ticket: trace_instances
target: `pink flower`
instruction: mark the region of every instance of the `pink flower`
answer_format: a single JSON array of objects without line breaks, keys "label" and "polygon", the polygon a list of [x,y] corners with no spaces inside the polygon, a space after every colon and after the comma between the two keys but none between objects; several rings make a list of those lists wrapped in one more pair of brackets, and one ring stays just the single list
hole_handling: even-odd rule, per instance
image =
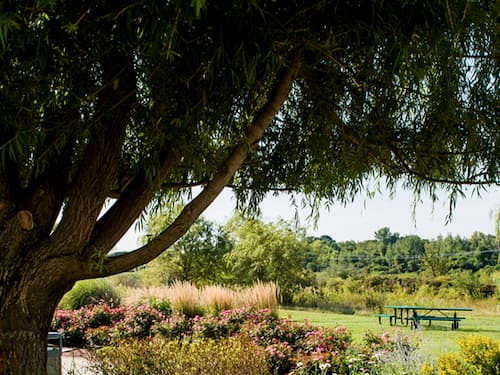
[{"label": "pink flower", "polygon": [[382,341],[385,343],[387,343],[389,340],[390,336],[389,332],[384,332],[381,336]]},{"label": "pink flower", "polygon": [[335,327],[334,331],[336,334],[340,334],[345,333],[346,329],[346,328],[342,326],[338,326],[336,327]]}]

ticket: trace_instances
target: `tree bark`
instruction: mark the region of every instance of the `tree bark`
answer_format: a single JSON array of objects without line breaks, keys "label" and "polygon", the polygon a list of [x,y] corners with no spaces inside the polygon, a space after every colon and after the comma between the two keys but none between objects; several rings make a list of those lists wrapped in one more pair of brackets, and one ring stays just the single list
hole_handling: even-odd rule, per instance
[{"label": "tree bark", "polygon": [[41,277],[36,277],[29,280],[25,277],[19,276],[12,285],[5,289],[2,284],[2,297],[0,301],[0,374],[13,375],[25,374],[34,375],[42,375],[47,373],[47,346],[48,340],[47,335],[54,312],[61,297],[72,286],[71,282],[65,287],[56,287],[56,283],[52,279],[56,277],[50,274],[46,274]]}]

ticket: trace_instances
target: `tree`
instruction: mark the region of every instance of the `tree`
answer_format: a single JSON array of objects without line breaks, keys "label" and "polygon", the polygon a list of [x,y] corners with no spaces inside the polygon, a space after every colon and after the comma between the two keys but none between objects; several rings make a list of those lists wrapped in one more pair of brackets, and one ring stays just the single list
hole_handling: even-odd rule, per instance
[{"label": "tree", "polygon": [[[72,2],[54,0],[4,1],[0,7],[0,252],[0,373],[45,373],[47,330],[58,301],[78,280],[101,277],[123,272],[151,261],[180,238],[225,187],[234,187],[239,200],[254,208],[267,191],[304,192],[310,202],[347,201],[364,187],[369,177],[394,187],[398,180],[418,194],[433,191],[441,185],[450,192],[451,207],[463,184],[480,185],[498,183],[500,161],[497,107],[499,67],[495,4],[493,0],[355,1],[234,1],[227,5],[209,0]],[[171,207],[192,186],[204,187],[162,233],[135,251],[110,258],[108,252],[144,212],[153,206]]]},{"label": "tree", "polygon": [[[148,275],[148,279],[156,280],[160,283],[168,283],[175,280],[188,281],[199,286],[210,284],[223,284],[228,276],[224,256],[231,251],[232,245],[226,232],[218,224],[199,217],[185,235],[157,258],[148,264],[142,273]],[[146,231],[146,238],[154,238],[168,226],[165,216],[159,215],[149,219]]]},{"label": "tree", "polygon": [[414,272],[419,270],[422,256],[424,255],[425,249],[424,251],[425,242],[420,237],[413,235],[405,236],[400,238],[389,247],[386,256],[393,272],[396,271],[397,273],[406,272]]},{"label": "tree", "polygon": [[425,254],[422,260],[422,269],[428,271],[435,277],[439,276],[444,275],[450,270],[451,266],[447,255],[449,250],[445,245],[445,243],[441,236],[434,241],[428,242],[424,244]]},{"label": "tree", "polygon": [[312,271],[306,269],[306,259],[308,244],[303,230],[292,226],[288,223],[283,221],[268,224],[256,219],[246,220],[238,215],[228,222],[227,229],[233,239],[233,250],[227,254],[226,259],[231,268],[235,284],[250,285],[258,281],[276,283],[280,290],[282,298],[285,302],[290,302],[294,292],[300,288],[311,285],[314,279]]},{"label": "tree", "polygon": [[400,237],[399,233],[391,233],[390,228],[386,227],[383,227],[376,231],[374,235],[376,240],[380,242],[382,254],[383,255],[385,256],[388,246],[394,244]]}]

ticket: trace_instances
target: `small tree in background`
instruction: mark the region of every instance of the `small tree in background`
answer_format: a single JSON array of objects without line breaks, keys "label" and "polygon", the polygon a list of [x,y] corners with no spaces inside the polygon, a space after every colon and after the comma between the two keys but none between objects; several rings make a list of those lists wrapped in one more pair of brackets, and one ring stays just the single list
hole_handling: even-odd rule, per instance
[{"label": "small tree in background", "polygon": [[[233,249],[228,235],[223,228],[215,223],[199,217],[187,233],[170,248],[149,264],[140,272],[150,281],[161,283],[169,283],[176,280],[191,282],[198,286],[210,284],[225,284],[229,276],[224,256]],[[168,226],[166,217],[157,216],[147,220],[145,240],[152,238]]]},{"label": "small tree in background", "polygon": [[306,269],[306,250],[308,246],[303,230],[292,228],[290,224],[283,221],[267,224],[255,219],[245,220],[237,216],[228,222],[227,227],[233,239],[234,245],[233,250],[227,254],[226,258],[236,284],[251,285],[257,280],[264,282],[274,282],[278,287],[284,302],[290,302],[294,292],[301,287],[313,284],[315,278],[312,272]]}]

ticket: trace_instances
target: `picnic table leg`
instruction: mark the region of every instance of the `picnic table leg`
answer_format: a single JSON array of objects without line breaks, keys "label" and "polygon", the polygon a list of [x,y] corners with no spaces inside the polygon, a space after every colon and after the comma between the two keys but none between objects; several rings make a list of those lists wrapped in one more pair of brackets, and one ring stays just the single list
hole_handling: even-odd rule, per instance
[{"label": "picnic table leg", "polygon": [[417,329],[418,329],[419,325],[417,318],[417,311],[415,310],[413,310],[412,328]]}]

